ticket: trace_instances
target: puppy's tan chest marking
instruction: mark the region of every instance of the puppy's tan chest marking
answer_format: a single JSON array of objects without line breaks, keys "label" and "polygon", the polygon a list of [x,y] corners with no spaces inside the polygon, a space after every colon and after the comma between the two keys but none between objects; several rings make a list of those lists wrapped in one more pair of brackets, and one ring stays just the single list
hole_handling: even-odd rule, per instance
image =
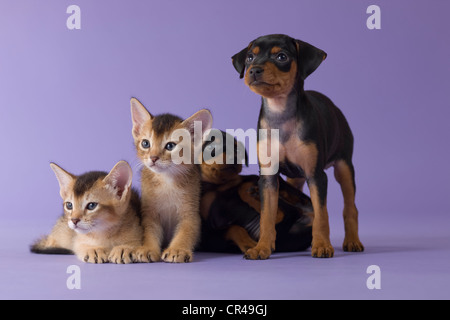
[{"label": "puppy's tan chest marking", "polygon": [[291,164],[295,165],[299,167],[303,170],[307,178],[313,175],[316,168],[317,160],[318,153],[316,145],[312,143],[307,143],[302,141],[294,134],[289,140],[284,143],[280,144],[280,162],[287,162]]},{"label": "puppy's tan chest marking", "polygon": [[[308,176],[312,175],[316,167],[318,155],[318,151],[315,144],[303,141],[300,138],[302,127],[302,123],[296,119],[292,119],[276,124],[272,121],[270,122],[263,118],[260,122],[260,128],[266,130],[275,129],[279,129],[279,160],[281,164],[287,162],[300,167],[305,173]],[[269,134],[267,141],[263,141],[266,143],[271,143],[271,138]]]}]

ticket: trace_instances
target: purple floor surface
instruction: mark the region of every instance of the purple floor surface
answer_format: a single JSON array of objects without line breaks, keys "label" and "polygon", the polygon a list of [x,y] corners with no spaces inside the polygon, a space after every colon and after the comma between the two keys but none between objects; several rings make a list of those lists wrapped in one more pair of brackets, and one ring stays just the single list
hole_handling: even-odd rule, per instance
[{"label": "purple floor surface", "polygon": [[[196,253],[194,263],[176,265],[163,263],[124,265],[91,265],[80,262],[73,256],[55,256],[35,255],[28,252],[28,245],[39,233],[48,230],[46,226],[20,226],[11,224],[8,228],[1,226],[0,273],[0,299],[212,299],[277,299],[450,299],[450,251],[449,218],[436,224],[424,222],[420,228],[416,225],[411,227],[405,226],[398,233],[396,226],[385,227],[371,223],[370,230],[366,235],[364,230],[369,228],[363,224],[361,232],[366,248],[365,253],[345,253],[339,247],[342,240],[341,228],[332,226],[332,242],[337,252],[334,259],[312,259],[309,252],[274,254],[268,261],[246,261],[239,255],[208,253]],[[68,290],[66,282],[71,275],[67,273],[67,268],[72,265],[80,266],[81,289]],[[366,283],[371,275],[367,273],[367,268],[372,265],[380,266],[381,289],[369,290]],[[373,233],[376,228],[380,231],[378,235]]]}]

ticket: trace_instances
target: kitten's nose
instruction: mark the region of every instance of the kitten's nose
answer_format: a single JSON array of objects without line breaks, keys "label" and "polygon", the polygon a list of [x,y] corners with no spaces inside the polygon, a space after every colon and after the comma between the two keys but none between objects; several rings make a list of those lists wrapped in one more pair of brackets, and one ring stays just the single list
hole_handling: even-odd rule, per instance
[{"label": "kitten's nose", "polygon": [[76,226],[80,221],[80,219],[74,218],[70,220],[72,221],[72,223]]},{"label": "kitten's nose", "polygon": [[153,163],[156,163],[159,159],[159,157],[155,156],[151,156],[150,158]]}]

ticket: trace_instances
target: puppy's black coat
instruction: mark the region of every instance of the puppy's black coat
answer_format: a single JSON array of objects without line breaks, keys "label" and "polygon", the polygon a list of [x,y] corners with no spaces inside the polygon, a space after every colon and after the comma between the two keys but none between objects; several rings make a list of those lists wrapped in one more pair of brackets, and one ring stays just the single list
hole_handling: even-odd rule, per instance
[{"label": "puppy's black coat", "polygon": [[[291,184],[302,190],[304,183],[308,184],[314,209],[312,256],[317,257],[331,257],[335,254],[329,238],[328,212],[326,205],[328,179],[324,170],[333,165],[335,176],[341,186],[344,198],[344,218],[346,235],[343,246],[345,251],[361,251],[365,250],[358,237],[358,213],[355,203],[355,173],[352,161],[354,138],[347,121],[342,113],[329,98],[318,92],[304,90],[304,81],[322,62],[327,56],[325,52],[305,42],[283,35],[267,35],[252,41],[248,46],[232,57],[234,67],[252,91],[262,96],[262,104],[258,125],[258,129],[279,129],[279,172],[271,172],[267,166],[261,165],[260,189],[262,202],[261,233],[260,239],[256,247],[248,250],[245,256],[249,259],[267,259],[275,248],[276,234],[274,222],[277,209],[277,201],[279,190],[278,173],[285,174]],[[265,148],[272,142],[269,134],[266,138],[259,136],[258,145],[260,149]]]},{"label": "puppy's black coat", "polygon": [[[224,164],[208,164],[203,162],[201,166],[202,174],[202,197],[201,214],[203,219],[202,228],[202,239],[198,250],[202,251],[225,252],[245,252],[255,245],[259,238],[260,230],[261,202],[258,184],[259,177],[255,175],[244,176],[239,174],[242,169],[242,165],[238,163],[237,143],[235,139],[234,160],[233,164],[226,164],[226,133],[222,132],[222,141],[206,142],[202,149],[208,148],[212,143],[223,144],[219,152],[214,151],[213,157],[222,159]],[[311,246],[312,236],[312,204],[310,198],[279,177],[280,191],[276,224],[276,228],[278,235],[276,242],[277,252],[284,252],[303,251]]]}]

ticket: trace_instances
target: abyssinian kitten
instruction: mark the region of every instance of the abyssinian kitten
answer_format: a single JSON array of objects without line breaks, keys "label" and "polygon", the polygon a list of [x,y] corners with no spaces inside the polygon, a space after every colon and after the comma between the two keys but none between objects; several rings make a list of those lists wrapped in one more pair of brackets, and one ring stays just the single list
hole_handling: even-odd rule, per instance
[{"label": "abyssinian kitten", "polygon": [[49,164],[55,174],[60,186],[60,194],[63,200],[64,215],[60,217],[50,234],[44,237],[31,246],[31,251],[35,253],[50,254],[75,254],[80,260],[90,263],[110,263],[125,264],[136,262],[135,249],[142,245],[143,230],[140,221],[140,201],[138,193],[131,187],[132,181],[132,171],[128,163],[120,160],[109,173],[95,171],[76,176],[66,171],[54,163]]},{"label": "abyssinian kitten", "polygon": [[[134,97],[131,101],[131,110],[133,126],[132,132],[137,152],[137,156],[143,165],[141,176],[142,218],[142,223],[144,227],[144,242],[142,247],[136,251],[139,262],[155,262],[161,260],[168,262],[183,263],[192,261],[194,248],[200,238],[201,220],[199,212],[201,186],[200,167],[193,162],[196,146],[201,148],[203,134],[212,127],[212,114],[207,110],[202,110],[185,120],[170,114],[165,114],[154,116]],[[197,131],[193,129],[196,122],[202,125],[200,140],[194,138]],[[176,157],[183,157],[185,162],[175,161]],[[181,132],[186,134],[182,139],[177,135]],[[194,139],[198,143],[194,147]]]}]

